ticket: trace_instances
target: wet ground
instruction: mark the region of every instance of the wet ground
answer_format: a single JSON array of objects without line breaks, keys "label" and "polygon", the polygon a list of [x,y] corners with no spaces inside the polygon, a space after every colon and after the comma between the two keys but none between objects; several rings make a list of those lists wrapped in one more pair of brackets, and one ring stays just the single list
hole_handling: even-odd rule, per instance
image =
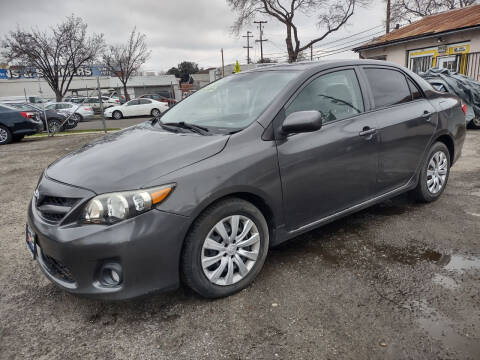
[{"label": "wet ground", "polygon": [[35,263],[31,261],[24,245],[24,229],[26,206],[41,172],[47,163],[94,137],[86,135],[29,140],[0,149],[0,235],[0,359],[20,358],[49,359],[80,358],[136,358],[175,359],[179,358],[278,359],[480,359],[480,131],[470,131],[460,160],[452,170],[447,190],[439,201],[432,204],[418,204],[403,195],[301,236],[272,250],[260,275],[252,286],[231,297],[214,301],[201,299],[186,289],[132,301],[111,303],[75,297],[60,290],[46,280]]}]

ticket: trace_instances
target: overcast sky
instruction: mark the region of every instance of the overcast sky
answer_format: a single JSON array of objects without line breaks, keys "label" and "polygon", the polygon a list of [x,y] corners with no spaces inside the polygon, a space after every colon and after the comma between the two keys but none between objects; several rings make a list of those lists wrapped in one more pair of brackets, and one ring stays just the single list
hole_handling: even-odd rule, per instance
[{"label": "overcast sky", "polygon": [[[134,26],[147,35],[147,43],[153,54],[143,69],[157,71],[166,70],[184,60],[197,62],[201,67],[219,66],[221,62],[220,48],[224,47],[225,63],[233,63],[237,59],[242,63],[246,62],[245,38],[232,36],[229,29],[235,17],[225,0],[176,0],[172,1],[144,0],[127,1],[121,0],[8,0],[2,2],[0,10],[0,37],[19,26],[26,27],[36,26],[43,28],[61,22],[65,16],[72,14],[82,17],[88,25],[90,32],[104,33],[107,43],[116,43],[125,42],[129,32]],[[384,2],[380,0],[372,0],[373,4],[366,9],[358,9],[346,27],[328,37],[322,42],[326,45],[317,44],[314,49],[316,54],[321,54],[321,48],[329,54],[337,49],[351,46],[371,38],[375,32],[381,31],[384,17]],[[285,52],[284,32],[281,24],[276,24],[274,19],[268,19],[263,36],[270,41],[264,43],[264,52],[267,56],[281,58]],[[323,31],[315,26],[315,16],[299,16],[298,23],[300,38],[305,43]],[[260,50],[258,44],[254,44],[254,49],[250,49],[253,61],[260,59]],[[357,57],[351,51],[330,55],[338,58]],[[258,29],[253,25],[246,29],[252,31],[254,39],[258,38]],[[359,35],[354,34],[375,27],[376,28]]]}]

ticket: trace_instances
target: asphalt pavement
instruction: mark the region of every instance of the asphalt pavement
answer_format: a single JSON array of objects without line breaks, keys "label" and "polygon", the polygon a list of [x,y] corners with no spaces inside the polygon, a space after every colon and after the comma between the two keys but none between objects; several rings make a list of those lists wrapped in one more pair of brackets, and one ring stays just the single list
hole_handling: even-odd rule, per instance
[{"label": "asphalt pavement", "polygon": [[48,138],[31,138],[16,144],[0,147],[0,194],[0,354],[1,359],[282,359],[480,359],[480,131],[469,131],[462,156],[452,170],[446,191],[436,203],[419,205],[403,195],[298,237],[270,251],[263,270],[252,286],[233,296],[213,301],[200,298],[184,287],[176,291],[123,302],[106,302],[74,296],[61,290],[47,280],[27,251],[24,238],[27,206],[42,170],[52,161],[99,135],[86,134]]}]

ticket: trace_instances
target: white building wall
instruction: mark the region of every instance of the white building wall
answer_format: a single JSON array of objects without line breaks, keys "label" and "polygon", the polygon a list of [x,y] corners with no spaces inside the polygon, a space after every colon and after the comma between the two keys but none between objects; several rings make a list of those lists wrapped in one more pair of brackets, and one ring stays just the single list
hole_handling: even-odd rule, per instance
[{"label": "white building wall", "polygon": [[480,52],[480,29],[465,31],[450,35],[441,35],[442,42],[438,42],[438,37],[417,40],[390,46],[386,46],[374,49],[360,51],[360,56],[364,58],[370,58],[382,56],[386,56],[386,60],[403,66],[407,66],[407,59],[408,51],[418,49],[427,48],[444,44],[458,43],[470,41],[470,53],[475,52]]}]

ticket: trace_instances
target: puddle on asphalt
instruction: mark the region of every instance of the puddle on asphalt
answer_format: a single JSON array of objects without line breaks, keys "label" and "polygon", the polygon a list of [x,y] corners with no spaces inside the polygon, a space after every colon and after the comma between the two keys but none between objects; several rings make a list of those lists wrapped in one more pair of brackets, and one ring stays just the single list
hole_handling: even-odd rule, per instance
[{"label": "puddle on asphalt", "polygon": [[[421,311],[423,316],[417,319],[418,322],[422,329],[427,333],[429,337],[441,342],[446,348],[470,356],[476,357],[480,352],[480,343],[478,340],[478,334],[468,332],[463,325],[459,324],[440,313],[435,309],[429,306],[423,301],[414,301],[413,305]],[[461,336],[456,330],[459,326],[463,327]]]}]

